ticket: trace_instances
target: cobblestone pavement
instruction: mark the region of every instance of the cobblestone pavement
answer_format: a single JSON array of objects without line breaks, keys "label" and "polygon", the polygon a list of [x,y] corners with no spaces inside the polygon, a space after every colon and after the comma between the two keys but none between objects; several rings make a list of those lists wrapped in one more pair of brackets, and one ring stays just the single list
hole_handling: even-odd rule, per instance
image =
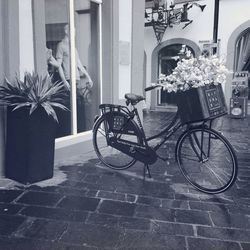
[{"label": "cobblestone pavement", "polygon": [[[139,163],[127,170],[116,172],[108,169],[100,164],[94,152],[73,157],[55,166],[55,177],[50,180],[27,186],[5,179],[0,179],[0,250],[38,250],[118,249],[146,249],[150,250],[167,249],[189,250],[196,249],[216,249],[245,250],[250,249],[250,151],[249,145],[250,128],[249,123],[250,119],[238,120],[225,117],[216,123],[216,128],[222,131],[227,138],[231,141],[237,153],[239,162],[239,170],[237,182],[231,189],[222,194],[214,195],[206,195],[193,189],[182,176],[173,158],[175,138],[164,146],[165,154],[170,155],[170,160],[166,162],[159,161],[151,167],[153,178],[143,181],[142,175],[143,171],[142,164]],[[145,125],[147,133],[151,134],[161,126],[170,114],[151,112],[145,115]]]}]

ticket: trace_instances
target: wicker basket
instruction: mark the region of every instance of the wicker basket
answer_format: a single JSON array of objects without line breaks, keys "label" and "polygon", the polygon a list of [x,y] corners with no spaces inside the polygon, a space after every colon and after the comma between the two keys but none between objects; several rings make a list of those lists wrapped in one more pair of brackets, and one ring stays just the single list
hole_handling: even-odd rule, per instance
[{"label": "wicker basket", "polygon": [[224,95],[222,88],[220,84],[216,85],[208,85],[197,88],[193,88],[188,90],[184,92],[177,92],[177,104],[180,117],[183,124],[188,123],[201,121],[213,119],[223,115],[227,114],[227,110]]}]

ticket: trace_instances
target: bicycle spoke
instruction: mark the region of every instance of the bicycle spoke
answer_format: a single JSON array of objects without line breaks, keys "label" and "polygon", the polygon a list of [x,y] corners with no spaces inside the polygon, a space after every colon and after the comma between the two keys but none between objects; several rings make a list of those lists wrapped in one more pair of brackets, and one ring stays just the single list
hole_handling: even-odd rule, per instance
[{"label": "bicycle spoke", "polygon": [[100,128],[99,130],[98,128],[98,132],[105,137],[106,137],[106,135],[104,130]]},{"label": "bicycle spoke", "polygon": [[184,155],[182,156],[186,158],[184,159],[190,160],[196,162],[197,162],[197,158],[190,156],[192,155],[183,154],[185,153],[181,154]]},{"label": "bicycle spoke", "polygon": [[210,169],[215,169],[219,171],[217,172],[220,172],[226,176],[231,176],[229,175],[228,174],[228,173],[224,171],[223,170],[223,169],[218,167],[214,164],[210,162],[206,162],[207,165],[210,165]]},{"label": "bicycle spoke", "polygon": [[214,170],[206,166],[206,163],[205,166],[209,171],[213,173],[213,174],[220,183],[221,185],[225,185],[226,183],[225,179],[224,181],[217,173],[216,174]]},{"label": "bicycle spoke", "polygon": [[[108,120],[104,116],[96,122],[93,132],[93,142],[94,148],[98,157],[101,161],[103,163],[110,168],[118,170],[125,169],[133,165],[136,161],[134,158],[113,147],[108,143],[109,139],[113,138],[115,142],[118,137],[122,139],[129,142],[133,139],[134,143],[138,143],[139,138],[134,131],[134,138],[125,134],[111,131]],[[136,132],[135,124],[131,123],[130,122],[129,127],[133,132],[133,128]],[[124,116],[125,114],[119,113],[120,116]]]},{"label": "bicycle spoke", "polygon": [[191,184],[198,189],[206,193],[219,193],[229,188],[236,179],[237,167],[235,164],[234,156],[232,148],[224,138],[221,135],[210,129],[204,128],[196,128],[184,133],[177,146],[177,158],[178,164],[183,174],[190,183]]}]

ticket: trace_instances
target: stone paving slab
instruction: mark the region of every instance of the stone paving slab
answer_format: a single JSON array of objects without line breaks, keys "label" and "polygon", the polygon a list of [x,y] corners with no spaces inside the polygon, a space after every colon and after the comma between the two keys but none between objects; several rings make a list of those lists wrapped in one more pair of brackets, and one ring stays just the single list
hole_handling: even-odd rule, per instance
[{"label": "stone paving slab", "polygon": [[[218,120],[214,125],[229,139],[236,150],[239,162],[239,172],[236,184],[229,190],[224,193],[216,195],[206,195],[192,188],[182,176],[174,160],[174,149],[175,139],[166,145],[162,152],[171,156],[168,162],[159,161],[151,167],[153,178],[143,181],[143,166],[139,163],[124,171],[115,171],[108,169],[101,164],[93,151],[89,153],[70,158],[63,162],[58,163],[55,167],[54,177],[50,180],[26,186],[7,179],[0,179],[0,250],[16,250],[29,249],[42,250],[115,249],[155,250],[159,249],[186,250],[215,249],[246,250],[250,249],[250,152],[249,141],[250,137],[249,118],[244,120],[230,119],[225,117]],[[146,115],[145,123],[146,133],[154,133],[168,117],[166,113],[153,112]]]}]

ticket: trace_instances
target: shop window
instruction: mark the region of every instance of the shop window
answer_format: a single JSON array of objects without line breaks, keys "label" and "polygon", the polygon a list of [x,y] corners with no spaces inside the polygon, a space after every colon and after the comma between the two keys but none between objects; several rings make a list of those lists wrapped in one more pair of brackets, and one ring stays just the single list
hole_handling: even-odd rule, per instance
[{"label": "shop window", "polygon": [[[68,98],[65,98],[65,105],[68,107],[69,111],[58,110],[58,116],[59,122],[57,136],[58,138],[76,134],[90,130],[92,127],[95,115],[98,114],[98,109],[100,97],[99,92],[100,88],[99,79],[99,72],[98,63],[99,57],[98,36],[99,32],[98,17],[98,4],[94,3],[89,0],[76,0],[72,1],[66,0],[45,0],[45,20],[46,42],[46,54],[48,65],[48,73],[52,75],[53,81],[63,81],[68,89]],[[71,21],[70,15],[74,15],[74,21]],[[73,7],[73,14],[69,9]]]},{"label": "shop window", "polygon": [[[54,82],[59,81],[65,80],[65,88],[71,84],[70,59],[69,32],[67,25],[69,22],[69,6],[67,0],[45,0],[45,19],[46,41],[46,47],[47,53],[46,57],[48,64],[48,71],[52,77]],[[57,133],[57,137],[67,136],[72,134],[71,117],[72,108],[71,105],[71,88],[69,88],[67,98],[65,98],[65,105],[70,111],[58,110],[57,109],[57,113],[59,122]],[[61,50],[62,46],[64,51]],[[58,65],[60,65],[60,71]]]},{"label": "shop window", "polygon": [[81,0],[74,0],[75,18],[75,47],[77,48],[76,61],[77,67],[78,65],[79,74],[76,78],[77,96],[77,129],[78,133],[89,130],[92,128],[95,115],[98,114],[98,107],[100,103],[99,88],[98,48],[98,4],[92,2],[88,0],[83,1]]}]

